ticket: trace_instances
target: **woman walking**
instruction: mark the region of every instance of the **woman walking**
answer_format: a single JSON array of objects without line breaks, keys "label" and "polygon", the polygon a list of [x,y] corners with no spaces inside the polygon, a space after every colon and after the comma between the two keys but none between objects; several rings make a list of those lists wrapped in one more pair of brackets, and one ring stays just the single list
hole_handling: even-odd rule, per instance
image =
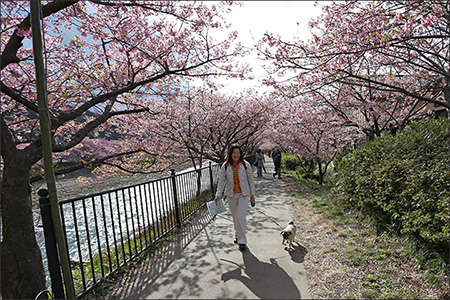
[{"label": "woman walking", "polygon": [[246,217],[249,200],[253,207],[255,203],[254,195],[255,189],[251,165],[243,159],[242,149],[237,145],[233,144],[229,149],[227,159],[220,169],[218,185],[215,199],[217,202],[222,195],[227,196],[228,203],[233,219],[235,234],[235,238],[234,243],[237,243],[241,251],[246,250],[247,239],[246,238]]},{"label": "woman walking", "polygon": [[255,157],[255,165],[257,169],[257,175],[258,177],[262,177],[262,171],[264,167],[264,161],[265,163],[264,155],[261,150],[262,149],[258,149],[256,154]]}]

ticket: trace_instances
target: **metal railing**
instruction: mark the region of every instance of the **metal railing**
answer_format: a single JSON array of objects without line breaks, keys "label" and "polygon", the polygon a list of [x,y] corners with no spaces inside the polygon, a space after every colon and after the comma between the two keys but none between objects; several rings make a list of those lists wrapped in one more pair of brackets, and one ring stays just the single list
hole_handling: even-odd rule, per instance
[{"label": "metal railing", "polygon": [[[202,207],[209,198],[200,197],[206,193],[210,197],[218,178],[219,164],[210,165],[197,170],[183,172],[176,174],[173,169],[170,176],[156,179],[143,183],[123,187],[82,196],[58,202],[71,268],[71,274],[75,292],[77,298],[81,298],[98,285],[102,280],[122,267],[177,228],[188,218]],[[47,261],[57,261],[58,257],[47,256]],[[52,289],[54,284],[52,275]],[[43,223],[47,222],[43,217]]]}]

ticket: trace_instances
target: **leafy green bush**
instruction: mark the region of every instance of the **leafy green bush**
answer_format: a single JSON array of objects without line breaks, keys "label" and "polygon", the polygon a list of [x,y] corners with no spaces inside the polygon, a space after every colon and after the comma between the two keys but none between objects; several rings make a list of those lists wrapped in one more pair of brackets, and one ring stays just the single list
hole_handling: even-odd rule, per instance
[{"label": "leafy green bush", "polygon": [[300,161],[300,159],[296,156],[291,154],[285,153],[284,154],[282,157],[282,163],[285,167],[286,170],[295,170],[298,165],[299,167]]},{"label": "leafy green bush", "polygon": [[449,170],[450,161],[449,150],[449,120],[444,118],[439,120],[427,119],[414,122],[399,134],[378,139],[360,148],[349,153],[336,162],[336,167],[338,174],[338,190],[343,193],[344,198],[349,205],[361,208],[373,216],[379,225],[387,227],[393,226],[403,233],[417,235],[428,241],[448,248],[449,238],[449,199],[448,195],[450,175]]},{"label": "leafy green bush", "polygon": [[286,169],[287,170],[291,170],[295,171],[300,175],[310,174],[306,176],[309,176],[312,178],[316,168],[316,164],[313,160],[287,153],[285,153],[282,157],[282,162]]}]

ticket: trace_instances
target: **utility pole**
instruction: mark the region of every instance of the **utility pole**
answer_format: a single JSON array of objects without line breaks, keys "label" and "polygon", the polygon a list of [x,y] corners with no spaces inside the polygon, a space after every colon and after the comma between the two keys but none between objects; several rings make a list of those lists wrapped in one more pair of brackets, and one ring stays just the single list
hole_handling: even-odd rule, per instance
[{"label": "utility pole", "polygon": [[51,125],[48,107],[47,90],[42,45],[42,40],[40,22],[41,0],[30,0],[30,9],[33,47],[36,75],[36,84],[42,142],[45,177],[49,194],[51,213],[53,222],[56,241],[58,249],[61,267],[63,275],[67,299],[75,299],[69,259],[62,227],[56,189],[55,176],[53,166],[51,132]]}]

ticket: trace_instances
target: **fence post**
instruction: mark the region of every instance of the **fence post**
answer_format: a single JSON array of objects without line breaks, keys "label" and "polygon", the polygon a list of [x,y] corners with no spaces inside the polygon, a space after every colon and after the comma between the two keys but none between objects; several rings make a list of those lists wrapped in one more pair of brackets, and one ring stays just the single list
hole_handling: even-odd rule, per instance
[{"label": "fence post", "polygon": [[214,188],[213,176],[212,167],[212,163],[210,160],[209,165],[210,181],[210,188],[212,193],[214,192],[213,188]]},{"label": "fence post", "polygon": [[47,256],[47,262],[51,280],[51,286],[55,299],[65,299],[62,279],[60,269],[60,265],[58,253],[54,231],[53,226],[53,221],[51,216],[50,205],[49,193],[47,189],[41,189],[38,191],[41,214],[44,232],[45,244]]},{"label": "fence post", "polygon": [[181,222],[179,206],[177,192],[176,179],[175,174],[175,170],[173,169],[171,169],[171,173],[173,190],[174,199],[175,213],[176,217],[177,227],[181,228]]}]

